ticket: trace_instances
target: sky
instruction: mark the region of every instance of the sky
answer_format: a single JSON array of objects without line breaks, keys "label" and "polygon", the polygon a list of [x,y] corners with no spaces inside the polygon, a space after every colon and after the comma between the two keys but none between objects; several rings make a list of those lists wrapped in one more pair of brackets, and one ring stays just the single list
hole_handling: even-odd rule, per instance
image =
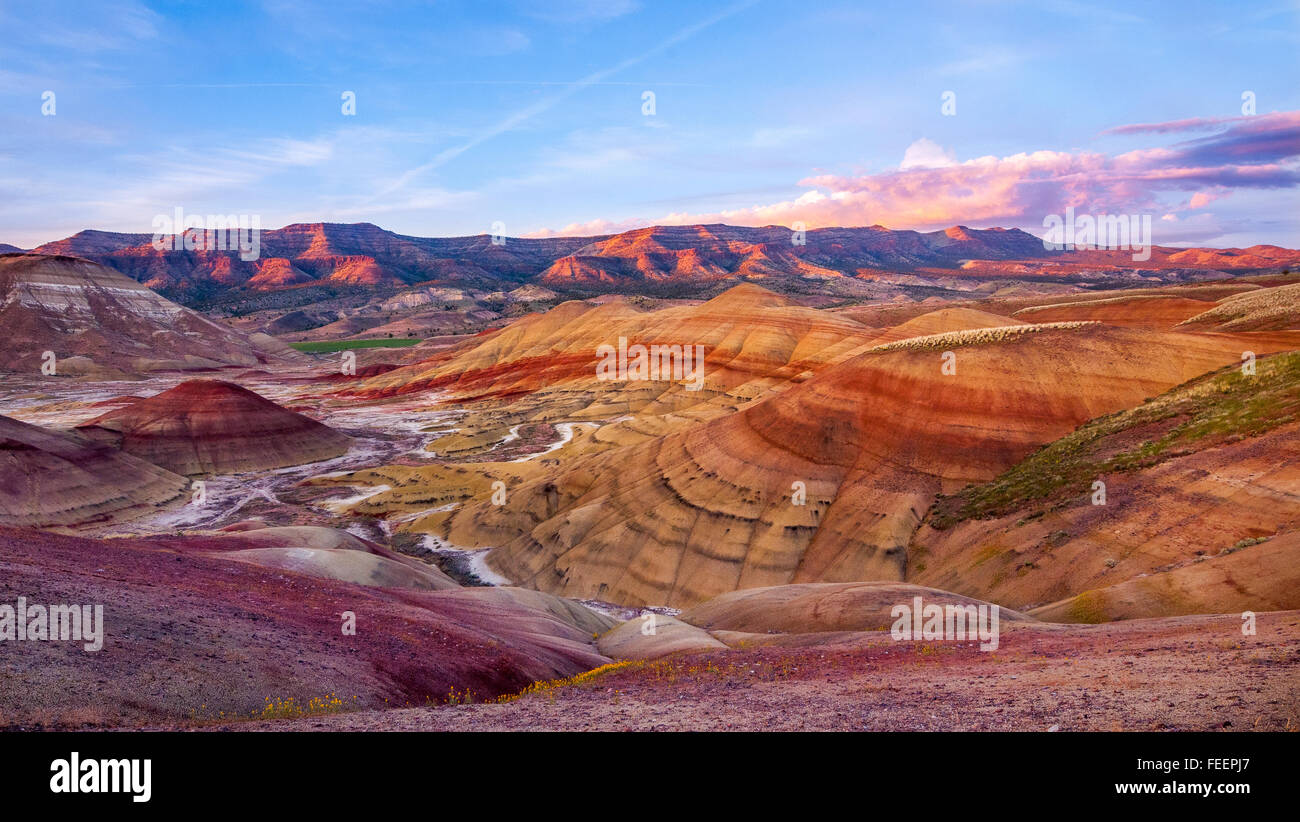
[{"label": "sky", "polygon": [[1300,2],[886,2],[654,2],[650,0],[483,0],[479,2],[160,2],[0,2],[0,241],[28,248],[88,229],[152,233],[157,214],[255,214],[265,229],[297,222],[365,222],[417,236],[599,234],[654,224],[869,225],[930,230],[954,225],[1020,227],[1041,235],[1044,218],[1065,213],[1152,215],[1155,243],[1187,246],[1300,245]]}]

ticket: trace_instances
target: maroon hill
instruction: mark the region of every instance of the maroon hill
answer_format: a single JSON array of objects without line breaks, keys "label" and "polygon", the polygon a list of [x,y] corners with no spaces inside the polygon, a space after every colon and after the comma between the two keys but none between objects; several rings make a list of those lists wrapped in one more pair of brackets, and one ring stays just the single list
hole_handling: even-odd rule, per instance
[{"label": "maroon hill", "polygon": [[228,382],[211,380],[191,380],[154,396],[110,412],[78,426],[78,431],[87,437],[109,443],[130,454],[184,475],[240,473],[310,463],[341,456],[349,448],[350,438],[302,414],[290,411],[251,391]]}]

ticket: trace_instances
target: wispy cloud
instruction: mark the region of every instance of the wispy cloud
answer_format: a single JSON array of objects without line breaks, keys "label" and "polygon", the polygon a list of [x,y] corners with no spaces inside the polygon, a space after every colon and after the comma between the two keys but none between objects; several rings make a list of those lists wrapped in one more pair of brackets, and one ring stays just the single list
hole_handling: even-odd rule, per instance
[{"label": "wispy cloud", "polygon": [[764,149],[783,148],[807,139],[815,133],[813,129],[807,126],[781,126],[777,127],[763,127],[756,129],[750,140],[750,145],[756,148]]},{"label": "wispy cloud", "polygon": [[1000,46],[987,46],[962,58],[940,64],[936,69],[936,74],[961,76],[1010,68],[1020,64],[1031,58],[1027,52]]},{"label": "wispy cloud", "polygon": [[1101,23],[1120,25],[1136,25],[1149,23],[1146,19],[1129,11],[1106,6],[1097,2],[1076,2],[1076,0],[1049,0],[1045,6],[1047,10],[1085,22],[1094,24]]},{"label": "wispy cloud", "polygon": [[123,50],[137,46],[140,42],[156,38],[163,18],[143,4],[132,0],[118,0],[114,2],[72,5],[56,3],[32,5],[28,12],[36,16],[23,20],[24,27],[33,34],[36,42],[68,52],[82,54]]},{"label": "wispy cloud", "polygon": [[1104,130],[1099,134],[1106,135],[1159,134],[1189,131],[1196,131],[1218,129],[1227,124],[1245,119],[1245,117],[1222,117],[1212,118],[1200,117],[1156,123],[1144,123],[1123,125]]},{"label": "wispy cloud", "polygon": [[608,21],[635,12],[640,8],[640,4],[634,0],[523,0],[518,4],[524,13],[537,19],[555,23],[576,24]]}]

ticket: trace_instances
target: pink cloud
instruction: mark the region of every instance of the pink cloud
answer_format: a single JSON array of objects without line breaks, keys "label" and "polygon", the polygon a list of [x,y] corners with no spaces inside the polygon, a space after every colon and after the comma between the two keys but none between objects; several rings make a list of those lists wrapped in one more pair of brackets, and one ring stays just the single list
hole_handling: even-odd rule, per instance
[{"label": "pink cloud", "polygon": [[1102,131],[1100,135],[1119,135],[1178,132],[1183,131],[1206,130],[1234,121],[1244,119],[1244,117],[1221,117],[1219,118],[1189,118],[1181,120],[1155,123],[1130,124],[1111,128]]},{"label": "pink cloud", "polygon": [[656,221],[636,219],[613,221],[602,219],[596,219],[589,221],[571,223],[559,229],[544,229],[523,234],[527,238],[542,238],[566,236],[595,236],[618,233],[655,224]]},{"label": "pink cloud", "polygon": [[1212,192],[1214,191],[1201,191],[1192,195],[1187,207],[1191,210],[1202,209],[1213,201],[1221,199],[1230,195],[1231,191]]},{"label": "pink cloud", "polygon": [[[790,200],[710,213],[672,213],[655,220],[596,221],[575,224],[536,236],[604,234],[652,224],[673,225],[720,222],[739,225],[804,224],[809,228],[881,224],[893,228],[932,229],[956,224],[1040,227],[1044,216],[1061,212],[1067,207],[1094,213],[1160,213],[1200,208],[1241,188],[1276,189],[1300,186],[1300,111],[1239,118],[1185,120],[1171,123],[1120,127],[1134,133],[1161,133],[1222,126],[1220,133],[1163,147],[1140,149],[1118,154],[1042,150],[1003,157],[988,156],[942,165],[905,167],[894,171],[854,176],[816,175],[798,182],[810,190]],[[1182,206],[1160,200],[1176,193],[1192,193]]]}]

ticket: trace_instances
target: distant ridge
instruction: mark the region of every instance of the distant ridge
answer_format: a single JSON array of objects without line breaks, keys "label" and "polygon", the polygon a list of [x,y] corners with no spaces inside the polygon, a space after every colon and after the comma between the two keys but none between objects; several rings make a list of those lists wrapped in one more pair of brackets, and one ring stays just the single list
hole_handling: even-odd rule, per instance
[{"label": "distant ridge", "polygon": [[805,293],[840,293],[852,286],[859,292],[882,276],[902,272],[979,281],[1006,279],[1129,284],[1136,278],[1159,283],[1203,279],[1219,271],[1277,270],[1300,263],[1300,251],[1264,245],[1243,249],[1181,249],[1156,246],[1148,261],[1134,262],[1130,252],[1105,250],[1062,252],[1046,250],[1040,238],[1019,229],[953,227],[937,231],[892,230],[881,226],[816,228],[799,236],[782,226],[746,227],[723,225],[655,226],[593,237],[493,238],[488,235],[437,238],[401,235],[368,223],[321,223],[296,224],[262,231],[259,259],[245,262],[235,251],[156,251],[151,234],[87,230],[37,248],[36,253],[80,256],[107,265],[172,299],[192,305],[234,291],[257,293],[314,286],[338,289],[405,286],[422,283],[500,290],[533,283],[576,296],[611,291],[654,294],[708,291],[730,281],[751,281]]}]

